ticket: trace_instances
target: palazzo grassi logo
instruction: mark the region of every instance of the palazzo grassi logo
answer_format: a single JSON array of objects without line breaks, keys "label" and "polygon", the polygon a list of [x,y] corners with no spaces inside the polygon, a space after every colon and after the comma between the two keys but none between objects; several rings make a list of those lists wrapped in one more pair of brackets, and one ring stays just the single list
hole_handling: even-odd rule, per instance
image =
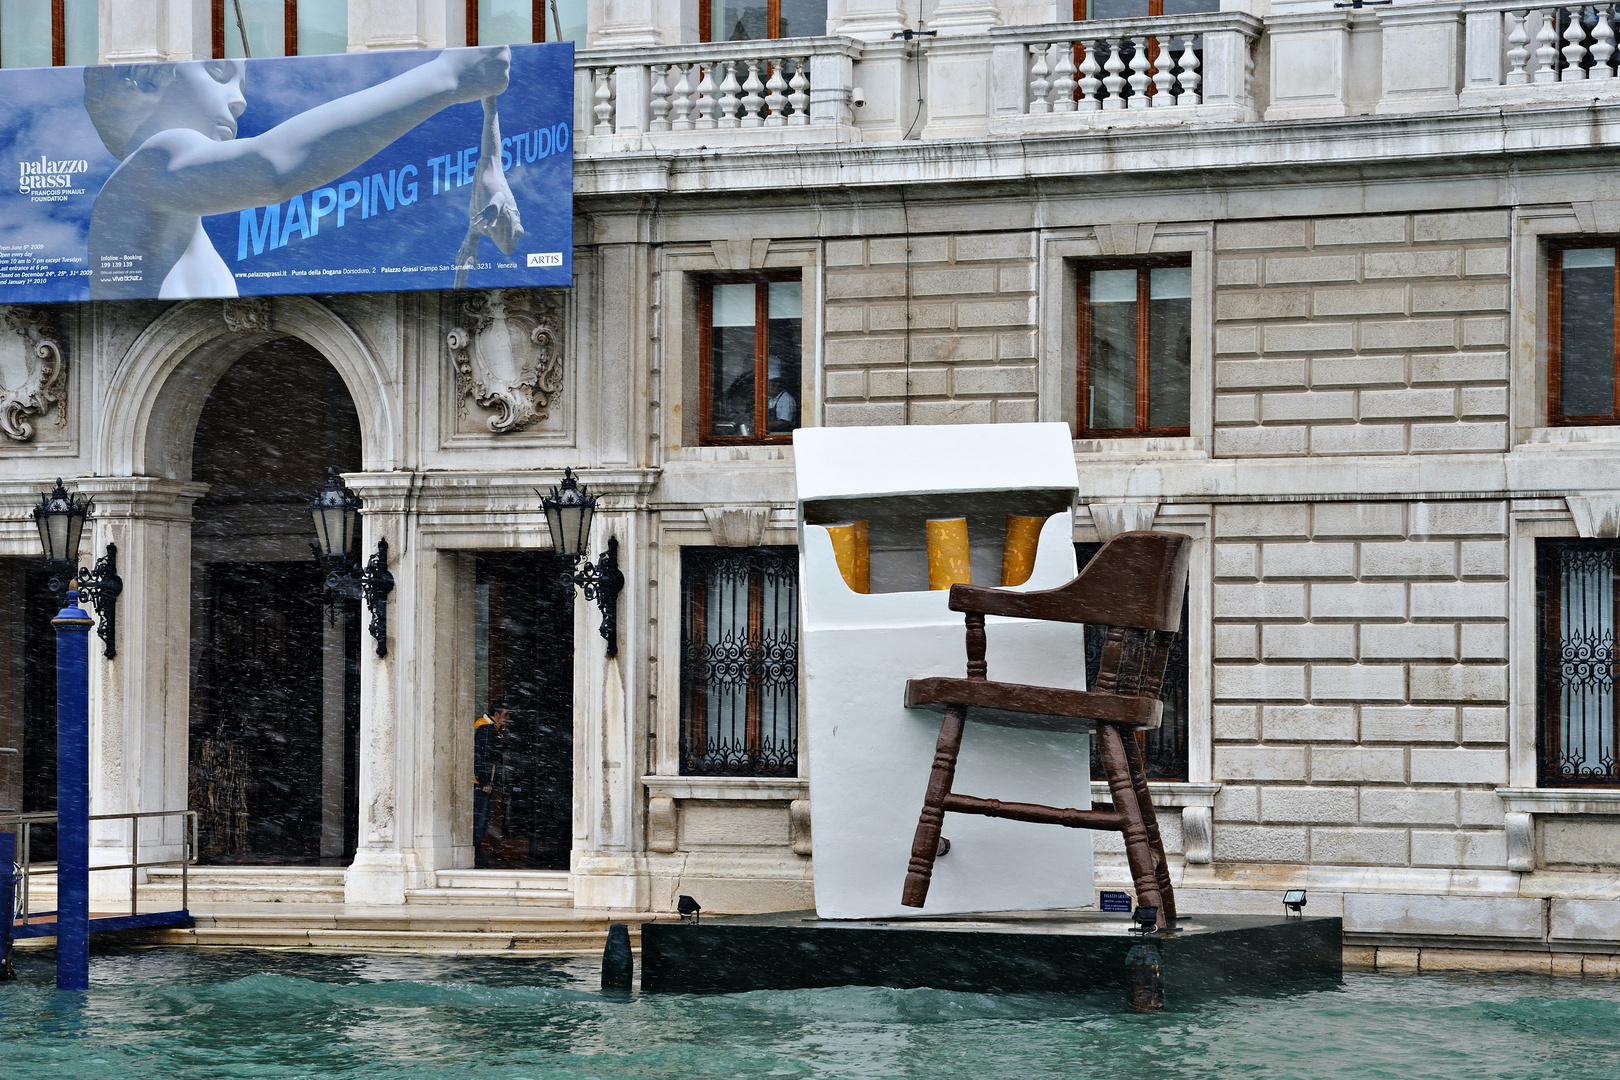
[{"label": "palazzo grassi logo", "polygon": [[68,195],[84,195],[85,189],[77,185],[76,175],[88,172],[88,162],[83,159],[52,159],[44,154],[36,159],[19,161],[18,193],[31,196],[31,202],[64,201]]}]

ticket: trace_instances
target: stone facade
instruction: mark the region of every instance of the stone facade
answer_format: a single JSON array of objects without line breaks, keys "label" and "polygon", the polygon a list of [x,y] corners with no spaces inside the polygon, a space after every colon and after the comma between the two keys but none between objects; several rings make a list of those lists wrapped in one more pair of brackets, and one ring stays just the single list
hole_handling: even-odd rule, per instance
[{"label": "stone facade", "polygon": [[[625,574],[619,658],[603,659],[588,606],[575,610],[573,892],[578,905],[666,909],[685,891],[714,911],[806,907],[814,876],[806,781],[679,774],[680,548],[794,543],[791,447],[704,446],[698,432],[697,286],[707,274],[753,270],[798,277],[803,287],[806,424],[1075,421],[1076,278],[1090,260],[1175,255],[1193,267],[1191,422],[1186,437],[1079,441],[1079,542],[1142,526],[1189,532],[1196,540],[1190,595],[1188,781],[1153,785],[1186,911],[1275,911],[1283,887],[1310,886],[1311,911],[1342,915],[1362,963],[1406,969],[1468,963],[1434,945],[1530,949],[1537,970],[1603,968],[1620,924],[1613,792],[1536,788],[1535,539],[1620,533],[1620,427],[1549,428],[1545,418],[1546,242],[1620,233],[1620,203],[1601,161],[1620,134],[1620,107],[1607,95],[1508,81],[1490,19],[1468,15],[1470,50],[1451,87],[1379,82],[1419,29],[1457,56],[1465,28],[1450,8],[1407,5],[1401,19],[1294,4],[1222,13],[1208,31],[1210,64],[1223,63],[1221,112],[1036,110],[1028,58],[1059,38],[1051,9],[988,6],[1001,25],[942,25],[942,59],[888,37],[917,11],[853,0],[828,21],[838,46],[814,46],[831,105],[803,127],[661,132],[649,64],[704,63],[687,18],[649,3],[592,6],[592,49],[580,54],[574,291],[558,310],[563,384],[535,424],[498,432],[465,388],[448,338],[465,314],[450,295],[279,298],[268,329],[232,329],[217,303],[103,305],[58,313],[67,364],[65,404],[42,411],[37,443],[0,445],[0,555],[34,552],[27,507],[49,476],[71,476],[103,506],[94,537],[126,552],[125,652],[97,670],[97,809],[167,809],[184,801],[188,566],[194,484],[187,449],[204,387],[266,334],[298,336],[337,367],[359,410],[365,466],[349,482],[366,500],[366,544],[385,536],[398,554],[394,648],[362,667],[361,853],[347,874],[350,899],[396,903],[469,861],[470,802],[450,778],[471,744],[456,722],[474,708],[466,633],[473,552],[546,547],[532,492],[574,466],[604,498],[598,540],[617,535]],[[446,3],[351,3],[351,49],[457,43]],[[108,57],[185,58],[184,34],[138,18]],[[1115,840],[1097,838],[1100,881],[1126,880]],[[126,12],[166,9],[157,0],[107,0],[102,26]],[[1476,109],[1523,90],[1520,109]]]}]

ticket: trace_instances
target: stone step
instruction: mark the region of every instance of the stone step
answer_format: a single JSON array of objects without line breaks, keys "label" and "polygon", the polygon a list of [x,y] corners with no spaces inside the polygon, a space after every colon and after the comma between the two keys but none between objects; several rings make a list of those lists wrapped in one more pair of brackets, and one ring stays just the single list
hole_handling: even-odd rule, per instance
[{"label": "stone step", "polygon": [[[296,903],[341,904],[344,899],[344,867],[191,867],[187,903],[194,909],[201,905],[224,903]],[[142,902],[169,902],[178,907],[181,893],[181,872],[179,867],[153,867],[148,872],[148,882],[141,887]]]},{"label": "stone step", "polygon": [[442,906],[471,905],[500,907],[513,906],[555,908],[571,908],[573,904],[572,894],[569,890],[512,889],[459,887],[410,890],[406,892],[407,905]]},{"label": "stone step", "polygon": [[528,890],[571,893],[571,881],[568,871],[543,871],[476,869],[436,871],[436,889],[475,888],[509,890],[513,891]]}]

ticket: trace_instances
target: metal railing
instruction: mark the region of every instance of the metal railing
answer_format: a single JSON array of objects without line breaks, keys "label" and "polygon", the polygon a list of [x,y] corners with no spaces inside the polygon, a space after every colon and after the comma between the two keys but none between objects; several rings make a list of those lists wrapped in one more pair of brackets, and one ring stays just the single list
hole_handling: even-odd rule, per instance
[{"label": "metal railing", "polygon": [[[138,914],[138,888],[140,871],[146,867],[181,866],[182,910],[189,908],[189,866],[195,862],[198,845],[198,814],[193,809],[136,813],[91,815],[89,822],[129,820],[131,862],[93,865],[89,869],[91,873],[128,869],[130,877],[130,915]],[[0,814],[0,832],[18,832],[18,841],[20,892],[17,911],[13,913],[14,920],[20,918],[24,927],[33,919],[56,915],[56,910],[33,912],[30,900],[30,881],[35,876],[48,877],[57,875],[56,864],[33,865],[31,857],[32,830],[39,825],[56,825],[58,815],[54,812]],[[180,858],[142,859],[140,849],[140,824],[143,819],[180,817],[184,819]]]}]

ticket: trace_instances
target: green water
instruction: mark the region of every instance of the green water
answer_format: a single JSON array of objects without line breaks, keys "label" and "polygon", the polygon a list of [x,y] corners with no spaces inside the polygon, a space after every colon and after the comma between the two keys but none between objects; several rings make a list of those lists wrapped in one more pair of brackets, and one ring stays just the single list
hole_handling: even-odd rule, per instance
[{"label": "green water", "polygon": [[1592,1078],[1620,1078],[1620,985],[1523,977],[1348,975],[1341,989],[1294,996],[1183,1003],[1158,1016],[1131,1016],[1109,996],[1017,996],[856,988],[711,996],[651,995],[610,999],[594,991],[596,963],[480,958],[342,956],[217,950],[152,950],[96,956],[88,995],[57,995],[50,953],[19,956],[20,983],[0,985],[0,1077],[10,1080],[69,1078],[311,1080],[331,1078],[638,1078],[783,1077],[1058,1080],[1145,1078]]}]

